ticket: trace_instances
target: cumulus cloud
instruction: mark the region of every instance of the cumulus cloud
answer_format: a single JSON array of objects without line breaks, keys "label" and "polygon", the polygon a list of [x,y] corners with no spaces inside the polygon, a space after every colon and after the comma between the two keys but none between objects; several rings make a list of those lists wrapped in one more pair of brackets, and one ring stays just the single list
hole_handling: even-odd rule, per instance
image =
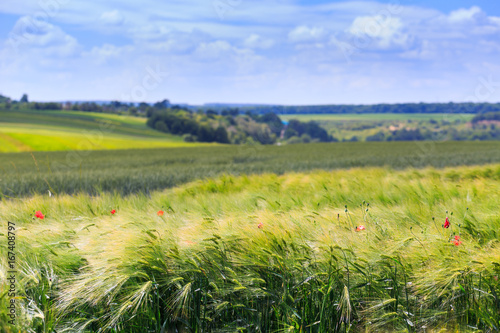
[{"label": "cumulus cloud", "polygon": [[263,59],[262,56],[257,55],[253,50],[245,48],[239,48],[224,40],[217,40],[210,42],[204,42],[199,45],[192,55],[183,58],[184,60],[188,59],[192,66],[191,67],[197,71],[197,76],[201,71],[207,75],[221,75],[228,78],[240,75],[245,75],[261,71],[262,67],[259,65]]},{"label": "cumulus cloud", "polygon": [[119,25],[123,23],[124,22],[124,18],[121,13],[117,10],[112,10],[114,11],[109,11],[101,13],[100,19],[103,23],[111,25]]},{"label": "cumulus cloud", "polygon": [[386,48],[392,45],[404,46],[409,40],[409,35],[403,32],[403,25],[402,20],[398,17],[390,17],[379,15],[374,16],[363,16],[355,18],[348,30],[349,33],[356,36],[361,37],[365,36],[375,40],[377,45],[381,47]]},{"label": "cumulus cloud", "polygon": [[24,51],[35,50],[41,54],[52,56],[65,57],[75,55],[82,49],[75,38],[66,33],[60,28],[44,21],[37,20],[29,16],[23,16],[17,21],[9,35],[7,43],[16,49],[22,48]]},{"label": "cumulus cloud", "polygon": [[500,27],[500,17],[496,17],[493,16],[489,17],[490,22]]},{"label": "cumulus cloud", "polygon": [[214,60],[227,61],[236,59],[253,58],[251,57],[258,58],[252,50],[246,49],[238,48],[232,45],[228,42],[223,40],[218,40],[211,42],[205,42],[200,44],[194,52],[194,56],[202,60]]},{"label": "cumulus cloud", "polygon": [[233,50],[231,44],[226,41],[219,40],[214,42],[206,43],[201,43],[197,49],[195,53],[201,58],[206,59],[217,59],[225,55],[229,52]]},{"label": "cumulus cloud", "polygon": [[482,9],[476,6],[472,6],[474,7],[467,9],[462,8],[451,12],[448,18],[452,22],[457,22],[470,21],[475,19],[483,14]]},{"label": "cumulus cloud", "polygon": [[289,40],[294,43],[305,42],[312,42],[317,41],[323,38],[327,35],[327,31],[321,27],[313,27],[302,25],[304,26],[299,26],[292,30],[288,35]]},{"label": "cumulus cloud", "polygon": [[400,18],[394,17],[384,17],[380,15],[375,16],[364,16],[355,18],[355,19],[349,29],[348,29],[350,33],[357,35],[365,34],[371,37],[376,37],[384,39],[389,39],[399,32],[402,27],[402,23]]},{"label": "cumulus cloud", "polygon": [[[462,87],[470,87],[473,80],[484,71],[500,76],[499,67],[494,67],[500,54],[500,17],[491,16],[476,6],[444,13],[436,6],[392,5],[375,1],[336,1],[317,5],[302,1],[279,0],[269,12],[269,3],[263,0],[248,2],[228,1],[235,4],[222,21],[212,6],[204,0],[156,2],[152,0],[113,2],[75,0],[54,10],[54,14],[40,22],[32,18],[42,9],[32,0],[0,1],[0,14],[10,10],[9,15],[28,15],[19,20],[12,29],[8,43],[22,49],[16,54],[6,47],[0,47],[0,76],[13,87],[22,87],[33,81],[29,88],[34,92],[42,90],[38,82],[60,69],[66,77],[79,77],[76,81],[66,80],[74,88],[73,97],[85,93],[87,98],[106,98],[107,90],[102,88],[116,82],[116,89],[127,89],[126,82],[133,87],[141,76],[145,66],[155,59],[166,64],[172,74],[169,80],[170,99],[191,102],[203,102],[202,95],[221,100],[240,99],[236,85],[241,84],[239,93],[262,102],[261,96],[268,96],[267,102],[283,101],[288,103],[327,102],[363,98],[362,102],[389,100],[395,96],[410,96],[413,100],[430,95],[429,99],[449,98],[447,92],[427,89],[431,85],[437,86],[433,78],[441,77],[451,83],[453,94]],[[414,90],[404,90],[408,78],[420,83],[421,95],[414,95]],[[68,91],[51,92],[46,98],[66,98]],[[92,85],[93,80],[104,76],[111,78],[100,86]],[[10,88],[14,97],[24,92]],[[388,83],[384,91],[380,82],[370,76]],[[163,97],[164,90],[152,99]],[[331,91],[338,91],[338,96],[332,97]],[[81,38],[84,48],[75,37]],[[79,31],[72,36],[69,31]]]},{"label": "cumulus cloud", "polygon": [[273,40],[268,38],[264,38],[257,34],[253,34],[251,35],[245,39],[244,44],[247,48],[256,49],[266,49],[270,48],[274,45],[274,41]]},{"label": "cumulus cloud", "polygon": [[90,52],[83,54],[86,56],[94,60],[96,63],[101,65],[107,63],[108,61],[115,60],[121,58],[130,53],[134,50],[133,46],[128,45],[120,47],[110,44],[105,44],[101,46],[96,46],[92,48]]}]

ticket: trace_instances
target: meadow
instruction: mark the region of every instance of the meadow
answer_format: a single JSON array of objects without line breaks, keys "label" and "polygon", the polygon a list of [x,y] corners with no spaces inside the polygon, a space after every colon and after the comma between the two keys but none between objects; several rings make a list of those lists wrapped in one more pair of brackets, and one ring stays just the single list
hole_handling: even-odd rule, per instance
[{"label": "meadow", "polygon": [[[227,175],[192,182],[172,189],[122,196],[117,193],[38,195],[23,199],[1,200],[0,208],[1,231],[5,237],[8,221],[15,223],[17,276],[17,328],[8,325],[6,246],[2,241],[0,299],[0,324],[3,332],[351,332],[497,332],[500,326],[500,260],[498,203],[500,199],[500,163],[481,166],[395,170],[390,168],[356,168],[345,170],[235,176]],[[442,151],[435,159],[449,162],[451,156]]]},{"label": "meadow", "polygon": [[192,146],[196,144],[184,142],[181,137],[158,132],[146,126],[146,119],[138,117],[101,113],[71,111],[27,110],[21,110],[11,111],[0,108],[0,152],[45,151],[76,150],[92,150],[146,148],[177,147]]},{"label": "meadow", "polygon": [[197,147],[130,150],[7,153],[0,155],[0,197],[5,198],[21,197],[50,191],[55,194],[84,192],[93,195],[105,192],[115,192],[122,195],[141,192],[145,193],[178,185],[193,180],[213,177],[223,174],[256,174],[268,172],[279,174],[295,171],[306,171],[318,169],[328,170],[344,168],[375,166],[402,169],[410,167],[419,168],[429,166],[438,167],[500,163],[500,141],[490,142],[362,142],[302,144],[278,146],[254,145],[224,145],[205,147]]}]

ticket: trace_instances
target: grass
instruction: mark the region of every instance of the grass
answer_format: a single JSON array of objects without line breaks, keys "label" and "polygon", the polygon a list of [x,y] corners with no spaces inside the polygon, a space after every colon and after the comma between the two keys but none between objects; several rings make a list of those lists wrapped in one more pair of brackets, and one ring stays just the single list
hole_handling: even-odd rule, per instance
[{"label": "grass", "polygon": [[[376,168],[246,176],[223,175],[217,178],[197,181],[164,191],[123,197],[117,193],[62,195],[36,195],[27,199],[3,200],[0,204],[1,233],[6,231],[6,220],[16,223],[17,283],[18,301],[16,330],[7,325],[6,246],[2,244],[0,276],[0,323],[3,332],[169,332],[350,332],[496,332],[500,323],[500,252],[499,239],[500,164],[482,166],[396,170],[389,168]],[[45,214],[44,220],[34,219],[34,212],[40,210]],[[442,226],[447,216],[452,224],[447,230]],[[462,243],[456,247],[452,242],[457,235]],[[440,160],[449,161],[450,156],[442,153]],[[366,230],[354,231],[361,224]]]},{"label": "grass", "polygon": [[0,152],[42,151],[93,150],[142,148],[177,147],[193,146],[201,144],[185,143],[181,137],[157,132],[146,126],[146,119],[128,116],[98,113],[70,111],[30,111],[24,110],[14,111],[0,110]]},{"label": "grass", "polygon": [[189,181],[211,177],[226,173],[233,174],[255,174],[269,172],[280,174],[292,171],[305,171],[317,169],[331,170],[335,169],[370,166],[386,166],[396,169],[411,167],[419,168],[429,166],[440,167],[466,165],[477,165],[500,162],[500,142],[359,142],[354,143],[303,144],[280,146],[221,146],[157,149],[94,151],[44,152],[1,154],[0,161],[0,196],[5,197],[21,197],[49,191],[56,194],[85,192],[93,195],[103,192],[116,192],[123,195],[140,192],[145,193],[178,185]]}]

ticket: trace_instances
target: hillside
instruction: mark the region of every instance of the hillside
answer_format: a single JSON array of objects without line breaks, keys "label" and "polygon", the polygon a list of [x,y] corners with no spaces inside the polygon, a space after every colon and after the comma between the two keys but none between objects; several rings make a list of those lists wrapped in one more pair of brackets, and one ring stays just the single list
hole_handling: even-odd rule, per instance
[{"label": "hillside", "polygon": [[111,114],[75,111],[23,110],[10,110],[0,109],[0,152],[39,151],[80,150],[123,149],[134,148],[154,148],[169,147],[192,146],[194,143],[187,143],[179,136],[162,133],[147,127],[145,118]]},{"label": "hillside", "polygon": [[340,114],[314,114],[278,115],[274,113],[259,114],[247,112],[243,113],[237,109],[228,109],[217,112],[212,110],[202,111],[185,110],[178,106],[167,106],[161,103],[139,109],[129,105],[121,105],[103,112],[45,109],[58,103],[34,103],[15,104],[10,108],[0,105],[0,152],[122,149],[180,147],[213,144],[290,144],[341,141],[443,141],[500,140],[500,128],[497,121],[491,121],[498,117],[498,113],[482,113],[475,116],[471,114],[409,113]]}]

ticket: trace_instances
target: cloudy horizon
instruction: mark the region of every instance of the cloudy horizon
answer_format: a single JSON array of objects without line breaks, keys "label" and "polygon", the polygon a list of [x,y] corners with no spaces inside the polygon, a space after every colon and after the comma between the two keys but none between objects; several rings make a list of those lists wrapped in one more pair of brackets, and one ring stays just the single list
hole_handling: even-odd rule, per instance
[{"label": "cloudy horizon", "polygon": [[215,103],[282,104],[288,105],[401,103],[410,102],[499,102],[500,96],[500,4],[477,1],[460,1],[444,4],[435,4],[430,1],[375,2],[371,1],[215,0],[170,1],[163,3],[148,0],[139,4],[129,0],[101,2],[74,0],[5,0],[0,5],[0,93],[18,100],[26,92],[31,100],[46,101],[81,100],[118,100],[130,102],[150,102],[167,99],[173,102],[194,104]]}]

